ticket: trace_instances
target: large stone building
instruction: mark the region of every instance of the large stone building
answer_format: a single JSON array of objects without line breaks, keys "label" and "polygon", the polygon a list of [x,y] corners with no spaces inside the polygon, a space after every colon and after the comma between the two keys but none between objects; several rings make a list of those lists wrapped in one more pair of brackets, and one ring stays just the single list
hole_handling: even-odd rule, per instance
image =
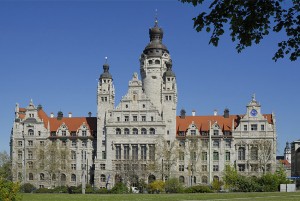
[{"label": "large stone building", "polygon": [[177,177],[184,185],[209,184],[215,179],[221,179],[223,170],[227,164],[236,167],[241,173],[256,176],[265,171],[274,171],[276,164],[276,125],[274,114],[262,114],[260,105],[254,95],[246,108],[246,114],[234,115],[229,114],[229,109],[225,109],[222,115],[197,116],[193,110],[191,117],[184,110],[180,110],[180,115],[176,117],[177,105],[177,88],[176,77],[172,67],[172,61],[167,47],[162,43],[163,33],[156,20],[154,27],[149,30],[150,41],[143,51],[140,57],[140,70],[141,80],[135,72],[129,83],[128,92],[115,107],[115,89],[113,83],[113,77],[110,73],[108,63],[103,64],[103,72],[100,76],[97,91],[97,117],[72,117],[72,113],[66,118],[60,111],[55,118],[52,112],[49,117],[40,105],[36,107],[32,102],[25,108],[21,108],[17,105],[15,111],[15,119],[11,136],[11,153],[13,164],[14,180],[20,180],[25,183],[29,182],[38,187],[48,187],[62,185],[76,186],[86,181],[98,187],[104,187],[111,188],[118,180],[134,186],[142,179],[148,182],[157,179],[165,180],[172,177]]}]

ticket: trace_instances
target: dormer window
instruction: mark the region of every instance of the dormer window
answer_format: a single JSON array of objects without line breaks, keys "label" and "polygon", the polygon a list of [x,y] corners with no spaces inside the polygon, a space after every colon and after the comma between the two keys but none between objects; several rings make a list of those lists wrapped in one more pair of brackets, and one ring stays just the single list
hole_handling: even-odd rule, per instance
[{"label": "dormer window", "polygon": [[34,131],[31,129],[28,130],[28,135],[33,136],[34,135]]},{"label": "dormer window", "polygon": [[62,132],[62,136],[66,136],[66,131],[64,129]]},{"label": "dormer window", "polygon": [[183,131],[179,131],[179,136],[185,136],[185,132]]},{"label": "dormer window", "polygon": [[191,130],[191,135],[194,136],[196,135],[196,130]]},{"label": "dormer window", "polygon": [[214,130],[213,133],[213,135],[217,136],[218,134],[219,136],[219,130]]},{"label": "dormer window", "polygon": [[82,131],[82,136],[85,136],[83,137],[87,136],[87,131],[85,130]]}]

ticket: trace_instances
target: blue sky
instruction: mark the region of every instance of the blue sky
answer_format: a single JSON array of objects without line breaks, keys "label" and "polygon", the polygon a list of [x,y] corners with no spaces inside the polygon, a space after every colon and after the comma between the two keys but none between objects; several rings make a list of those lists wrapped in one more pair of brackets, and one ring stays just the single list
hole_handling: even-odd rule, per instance
[{"label": "blue sky", "polygon": [[299,91],[300,81],[300,61],[291,62],[287,59],[280,60],[276,63],[271,59],[276,50],[276,44],[284,38],[284,34],[272,34],[266,37],[260,44],[247,49],[239,54],[235,51],[235,44],[230,41],[228,34],[222,37],[218,48],[208,45],[209,36],[206,32],[198,33],[194,30],[192,18],[199,12],[199,8],[176,1],[166,1],[27,1],[0,1],[0,92],[1,96],[0,113],[0,151],[9,151],[9,140],[14,118],[14,104],[19,103],[21,107],[27,107],[31,97],[36,105],[42,104],[44,109],[48,114],[62,110],[66,116],[69,111],[75,116],[86,116],[90,111],[96,116],[96,91],[97,81],[102,71],[102,66],[107,55],[116,90],[116,104],[127,91],[128,82],[134,72],[139,72],[139,58],[144,48],[149,41],[148,29],[154,25],[155,9],[158,9],[159,24],[164,30],[164,43],[169,49],[173,62],[173,69],[177,76],[178,90],[178,113],[183,107],[190,115],[192,110],[196,110],[196,115],[212,115],[215,108],[221,114],[225,107],[229,108],[231,114],[244,114],[253,93],[261,104],[263,113],[275,112],[277,121],[278,149],[278,154],[282,154],[286,141],[293,141],[299,139],[300,129],[298,125],[300,110],[300,95]]}]

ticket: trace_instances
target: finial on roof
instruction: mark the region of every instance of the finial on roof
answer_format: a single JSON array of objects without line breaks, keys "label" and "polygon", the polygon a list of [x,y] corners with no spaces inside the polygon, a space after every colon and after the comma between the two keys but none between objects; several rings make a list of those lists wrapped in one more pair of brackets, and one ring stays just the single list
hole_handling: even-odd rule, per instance
[{"label": "finial on roof", "polygon": [[30,105],[33,105],[33,99],[31,97],[30,101]]},{"label": "finial on roof", "polygon": [[158,27],[158,11],[159,10],[155,9],[155,25],[153,26]]},{"label": "finial on roof", "polygon": [[256,101],[255,92],[252,96],[252,101]]},{"label": "finial on roof", "polygon": [[106,65],[107,64],[108,58],[106,55],[105,60]]}]

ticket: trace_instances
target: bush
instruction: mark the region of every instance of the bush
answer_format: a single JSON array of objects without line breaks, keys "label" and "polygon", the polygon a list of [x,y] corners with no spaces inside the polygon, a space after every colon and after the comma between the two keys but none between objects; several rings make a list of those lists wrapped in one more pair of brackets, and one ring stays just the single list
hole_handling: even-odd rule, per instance
[{"label": "bush", "polygon": [[128,193],[128,189],[126,185],[121,182],[117,182],[119,183],[116,183],[114,187],[111,189],[111,193],[116,194],[121,194]]},{"label": "bush", "polygon": [[14,182],[3,180],[0,176],[0,200],[13,200],[15,201],[22,200],[22,198],[20,194],[19,193],[20,187],[18,183],[12,183]]},{"label": "bush", "polygon": [[40,188],[36,190],[35,193],[53,193],[53,189],[41,188]]},{"label": "bush", "polygon": [[29,183],[24,183],[26,184],[21,185],[20,190],[21,192],[26,193],[31,193],[35,190],[36,190],[35,186]]},{"label": "bush", "polygon": [[153,193],[159,193],[164,191],[165,184],[166,183],[160,180],[156,180],[154,181],[148,185],[148,192]]},{"label": "bush", "polygon": [[224,182],[217,179],[214,179],[211,185],[212,185],[212,189],[218,191],[220,191],[222,186],[224,183]]},{"label": "bush", "polygon": [[105,188],[101,188],[97,190],[96,189],[95,193],[100,194],[107,194],[110,192]]},{"label": "bush", "polygon": [[[71,195],[71,193],[80,194],[82,193],[82,185],[80,185],[76,187],[70,187],[67,189],[67,193],[68,191]],[[89,184],[87,184],[85,189],[85,193],[88,194],[94,193],[93,187]]]},{"label": "bush", "polygon": [[53,193],[68,193],[68,187],[64,186],[58,186],[53,189]]},{"label": "bush", "polygon": [[179,193],[183,192],[183,187],[182,185],[177,178],[171,178],[165,182],[165,191],[168,193]]},{"label": "bush", "polygon": [[186,193],[211,193],[213,192],[210,188],[209,186],[197,185],[195,186],[193,186],[185,188],[184,191]]}]

